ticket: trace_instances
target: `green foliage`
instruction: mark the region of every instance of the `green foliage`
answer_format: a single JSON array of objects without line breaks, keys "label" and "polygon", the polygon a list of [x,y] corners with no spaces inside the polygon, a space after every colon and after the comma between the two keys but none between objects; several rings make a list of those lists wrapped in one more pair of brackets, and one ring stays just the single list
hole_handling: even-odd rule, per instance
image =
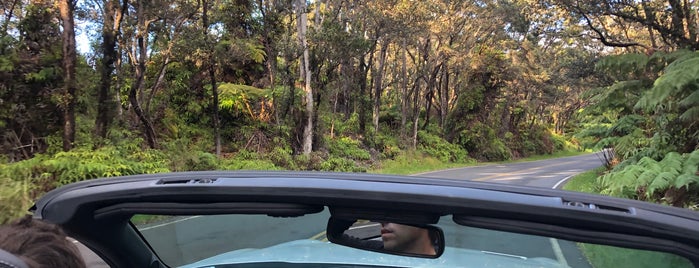
[{"label": "green foliage", "polygon": [[265,90],[250,86],[237,84],[223,83],[218,85],[219,93],[219,106],[225,111],[230,111],[239,114],[245,114],[252,118],[254,117],[253,110],[255,103],[259,101],[269,93]]},{"label": "green foliage", "polygon": [[[54,188],[70,183],[101,177],[109,177],[153,173],[166,172],[171,171],[168,167],[168,158],[162,152],[153,150],[143,150],[131,151],[121,150],[113,146],[106,146],[95,150],[83,148],[77,148],[68,152],[60,152],[54,155],[37,155],[33,158],[26,160],[9,164],[0,164],[0,200],[0,210],[4,212],[0,222],[22,214],[38,196]],[[5,202],[5,198],[13,202]]]},{"label": "green foliage", "polygon": [[424,152],[428,155],[436,158],[443,162],[447,162],[464,163],[468,158],[468,152],[459,146],[448,142],[436,135],[423,131],[419,131],[418,136],[419,150]]},{"label": "green foliage", "polygon": [[363,149],[360,141],[349,137],[342,137],[338,138],[330,139],[327,141],[329,153],[334,156],[344,157],[356,160],[371,160],[371,155],[367,150]]},{"label": "green foliage", "polygon": [[366,168],[359,166],[356,162],[349,159],[344,158],[340,157],[331,157],[324,161],[320,165],[320,170],[326,171],[347,172],[366,172],[367,170]]},{"label": "green foliage", "polygon": [[610,56],[601,59],[595,67],[597,71],[604,72],[619,77],[624,77],[629,74],[638,75],[642,75],[647,70],[652,67],[649,63],[652,63],[649,57],[644,54],[638,53],[629,53],[625,54]]},{"label": "green foliage", "polygon": [[377,134],[374,139],[375,143],[373,147],[377,149],[380,153],[381,159],[392,159],[402,153],[401,145],[399,140],[396,136],[381,134]]},{"label": "green foliage", "polygon": [[283,167],[287,169],[294,170],[298,168],[296,163],[293,157],[293,152],[290,147],[282,146],[275,146],[267,155],[267,159],[268,159],[277,166]]},{"label": "green foliage", "polygon": [[221,160],[220,169],[225,170],[280,170],[281,168],[276,165],[270,160],[262,159],[257,153],[245,150],[242,150],[233,157]]},{"label": "green foliage", "polygon": [[669,253],[615,247],[603,245],[578,243],[578,246],[589,262],[593,267],[600,268],[625,268],[648,267],[662,267],[685,268],[693,267],[690,261],[685,258]]},{"label": "green foliage", "polygon": [[683,205],[691,195],[696,195],[699,188],[699,176],[696,171],[699,166],[699,149],[691,153],[681,154],[674,152],[667,153],[662,160],[657,161],[649,157],[644,157],[635,163],[625,165],[621,168],[617,168],[599,178],[599,182],[604,188],[602,193],[615,196],[660,202],[676,205]]},{"label": "green foliage", "polygon": [[498,138],[494,129],[487,125],[476,121],[470,128],[461,131],[456,143],[469,152],[470,152],[471,156],[477,159],[481,159],[489,161],[495,161],[508,160],[512,158],[511,152],[506,146],[503,141]]},{"label": "green foliage", "polygon": [[699,52],[693,52],[681,50],[674,53],[678,56],[663,70],[664,74],[657,79],[654,84],[652,89],[643,96],[636,104],[636,108],[649,112],[653,110],[661,109],[667,111],[678,109],[673,106],[679,106],[683,111],[680,116],[683,121],[690,122],[696,121],[699,116]]},{"label": "green foliage", "polygon": [[563,189],[565,190],[583,192],[597,194],[601,192],[603,187],[600,185],[597,179],[605,170],[604,166],[595,169],[584,172],[576,175],[571,178],[564,184]]},{"label": "green foliage", "polygon": [[56,186],[99,177],[107,177],[142,174],[165,172],[171,171],[167,168],[167,160],[164,154],[158,151],[148,150],[128,153],[120,151],[113,147],[108,146],[94,150],[78,149],[67,152],[60,152],[50,158],[43,161],[36,167],[40,174],[36,174],[43,178],[47,178],[57,183]]},{"label": "green foliage", "polygon": [[354,133],[359,133],[359,113],[352,113],[347,120],[343,120],[337,119],[334,120],[334,131],[336,136],[349,136]]}]

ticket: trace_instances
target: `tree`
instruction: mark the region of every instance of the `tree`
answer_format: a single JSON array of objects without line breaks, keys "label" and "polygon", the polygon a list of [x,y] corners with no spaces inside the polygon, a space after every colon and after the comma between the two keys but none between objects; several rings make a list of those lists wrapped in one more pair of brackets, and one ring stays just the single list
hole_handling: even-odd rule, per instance
[{"label": "tree", "polygon": [[75,141],[75,114],[76,92],[76,65],[77,57],[73,13],[75,9],[75,5],[76,1],[72,0],[60,0],[58,3],[63,31],[62,34],[62,47],[63,55],[64,87],[59,106],[63,111],[63,150],[68,151],[72,148]]},{"label": "tree", "polygon": [[133,75],[133,82],[129,90],[129,101],[133,110],[141,124],[146,142],[150,148],[157,148],[158,145],[154,128],[150,117],[147,110],[144,110],[141,105],[140,94],[144,89],[145,85],[146,62],[148,57],[149,32],[151,24],[159,18],[153,16],[152,11],[149,7],[149,2],[145,0],[139,0],[133,4],[135,9],[135,13],[134,17],[135,23],[132,30],[134,35],[130,36],[135,46],[132,50],[128,50],[129,60],[134,70]]},{"label": "tree", "polygon": [[313,95],[313,91],[311,87],[311,81],[312,75],[310,69],[310,62],[309,49],[306,36],[308,28],[308,20],[306,12],[306,0],[296,0],[295,2],[297,21],[297,32],[299,45],[302,51],[301,63],[299,65],[300,81],[304,82],[305,104],[305,114],[306,120],[303,132],[303,141],[302,146],[303,150],[303,154],[307,155],[311,153],[313,149],[314,104]]},{"label": "tree", "polygon": [[[642,47],[650,53],[656,50],[666,50],[666,48],[678,48],[699,49],[699,39],[697,29],[697,6],[691,1],[674,0],[662,1],[653,1],[649,0],[637,1],[605,1],[601,0],[591,1],[558,0],[554,2],[565,8],[573,18],[578,19],[589,28],[591,37],[598,40],[606,46],[623,48]],[[658,36],[662,40],[655,40]]]},{"label": "tree", "polygon": [[100,68],[100,82],[98,90],[97,110],[97,114],[95,122],[95,134],[99,137],[106,138],[110,126],[115,115],[116,106],[120,105],[115,102],[115,95],[112,91],[112,81],[115,68],[114,64],[118,56],[116,48],[117,41],[117,37],[120,31],[121,23],[128,4],[128,0],[124,0],[123,3],[119,0],[103,0],[101,4],[103,12],[102,17],[103,21],[102,26],[102,43],[101,48],[102,52],[102,56]]}]

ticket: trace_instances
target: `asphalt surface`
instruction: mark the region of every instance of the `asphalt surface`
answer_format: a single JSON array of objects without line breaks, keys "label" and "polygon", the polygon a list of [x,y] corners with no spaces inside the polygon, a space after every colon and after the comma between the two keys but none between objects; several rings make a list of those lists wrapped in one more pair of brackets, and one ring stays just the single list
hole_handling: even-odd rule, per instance
[{"label": "asphalt surface", "polygon": [[[141,227],[140,230],[144,236],[158,242],[152,245],[163,260],[172,267],[233,250],[244,248],[262,248],[292,240],[313,238],[321,240],[329,213],[324,212],[297,218],[278,218],[272,221],[266,216],[236,215],[227,215],[211,217],[176,217],[169,221]],[[448,217],[440,220],[440,226],[445,231],[446,245],[474,249],[494,254],[511,256],[517,258],[529,258],[544,257],[572,267],[591,267],[573,242],[533,236],[487,230],[456,225]],[[601,162],[595,153],[586,155],[530,162],[488,165],[444,170],[419,174],[414,174],[423,177],[458,179],[533,186],[537,187],[560,188],[570,176],[601,166]],[[88,249],[77,242],[89,267],[109,267],[102,260]],[[232,240],[245,242],[231,243]],[[201,234],[204,229],[205,235]]]},{"label": "asphalt surface", "polygon": [[596,153],[583,155],[536,161],[504,164],[495,164],[462,168],[459,168],[416,174],[417,176],[426,177],[458,179],[477,181],[485,181],[499,183],[531,186],[548,188],[561,187],[564,183],[564,179],[576,174],[599,167],[602,163]]}]

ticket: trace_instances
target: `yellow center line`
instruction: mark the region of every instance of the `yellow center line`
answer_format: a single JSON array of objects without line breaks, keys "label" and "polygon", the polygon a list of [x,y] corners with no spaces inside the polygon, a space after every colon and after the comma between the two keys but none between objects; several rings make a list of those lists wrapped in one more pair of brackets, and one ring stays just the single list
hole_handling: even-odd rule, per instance
[{"label": "yellow center line", "polygon": [[326,231],[323,231],[315,235],[310,238],[312,240],[320,240],[318,239],[326,235]]},{"label": "yellow center line", "polygon": [[529,171],[537,170],[538,169],[552,167],[567,164],[573,163],[576,161],[567,161],[569,162],[564,162],[553,164],[543,166],[539,166],[523,170],[516,172],[500,173],[487,176],[474,179],[472,180],[475,181],[486,181],[495,178],[511,176],[519,175],[520,174]]}]

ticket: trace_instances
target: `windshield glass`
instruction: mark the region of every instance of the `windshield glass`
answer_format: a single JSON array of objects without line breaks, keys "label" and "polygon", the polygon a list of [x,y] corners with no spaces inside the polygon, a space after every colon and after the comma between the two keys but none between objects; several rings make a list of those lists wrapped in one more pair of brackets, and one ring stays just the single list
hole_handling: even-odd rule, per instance
[{"label": "windshield glass", "polygon": [[[504,232],[458,225],[452,221],[450,216],[442,217],[436,226],[443,229],[446,247],[443,255],[435,259],[391,255],[346,247],[328,242],[325,231],[329,213],[325,212],[298,217],[272,217],[264,215],[228,215],[182,216],[139,215],[132,217],[132,222],[164,263],[172,267],[336,267],[340,265],[355,267],[579,267],[587,268],[620,267],[694,267],[687,259],[672,254],[575,242],[547,237]],[[381,228],[377,222],[375,226],[364,224],[360,228]]]}]

